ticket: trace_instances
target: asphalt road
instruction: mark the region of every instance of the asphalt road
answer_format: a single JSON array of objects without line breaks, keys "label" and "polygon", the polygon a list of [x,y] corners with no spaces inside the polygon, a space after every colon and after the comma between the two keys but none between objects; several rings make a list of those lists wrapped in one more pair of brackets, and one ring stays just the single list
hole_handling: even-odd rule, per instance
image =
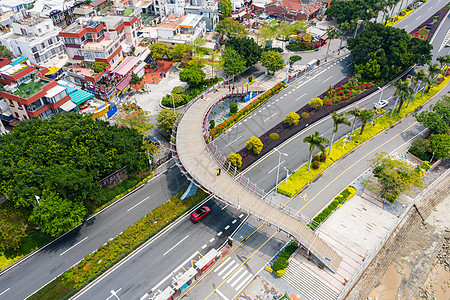
[{"label": "asphalt road", "polygon": [[110,290],[117,291],[121,299],[138,299],[157,290],[164,290],[172,281],[172,277],[178,273],[182,273],[190,267],[193,262],[198,260],[200,256],[205,254],[212,248],[218,249],[241,223],[245,221],[246,214],[226,206],[213,200],[209,200],[204,204],[211,208],[211,213],[199,222],[195,224],[190,220],[188,215],[178,221],[168,230],[158,237],[153,239],[105,274],[99,279],[72,299],[109,299],[111,295]]},{"label": "asphalt road", "polygon": [[80,226],[49,245],[8,271],[0,275],[0,299],[24,299],[55,278],[112,238],[117,235],[187,186],[188,182],[181,174],[176,166],[172,167],[171,162],[166,167],[166,171],[154,178],[143,187],[90,219]]}]

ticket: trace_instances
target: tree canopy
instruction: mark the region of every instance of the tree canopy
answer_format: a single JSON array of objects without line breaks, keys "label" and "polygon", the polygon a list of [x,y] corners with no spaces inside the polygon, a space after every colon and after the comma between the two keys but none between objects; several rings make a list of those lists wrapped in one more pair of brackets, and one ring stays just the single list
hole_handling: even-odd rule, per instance
[{"label": "tree canopy", "polygon": [[233,49],[226,49],[222,55],[221,59],[224,71],[228,76],[239,74],[245,70],[246,66],[246,62],[244,58],[238,54],[238,52]]},{"label": "tree canopy", "polygon": [[2,57],[12,60],[14,57],[13,53],[9,50],[3,45],[0,44],[0,57]]},{"label": "tree canopy", "polygon": [[344,0],[334,0],[330,3],[330,7],[326,11],[326,15],[330,17],[335,17],[338,24],[341,24],[347,22],[354,22],[360,20],[368,21],[372,18],[377,15],[379,11],[383,10],[385,5],[383,0],[354,0],[350,1]]},{"label": "tree canopy", "polygon": [[450,136],[445,134],[432,134],[430,137],[430,141],[432,150],[435,158],[438,159],[446,159],[450,158]]},{"label": "tree canopy", "polygon": [[148,46],[151,51],[151,55],[152,59],[161,59],[169,55],[170,51],[170,48],[168,44],[163,42],[158,42],[151,44]]},{"label": "tree canopy", "polygon": [[171,109],[164,109],[158,114],[157,119],[157,127],[166,137],[170,136],[178,114],[176,113]]},{"label": "tree canopy", "polygon": [[231,15],[232,8],[232,4],[230,0],[220,0],[220,8],[222,13],[224,17],[230,17]]},{"label": "tree canopy", "polygon": [[[40,213],[47,213],[59,205],[61,215],[72,216],[73,220],[66,220],[72,225],[79,222],[79,218],[85,216],[87,206],[92,207],[91,203],[100,190],[99,180],[124,166],[128,166],[129,173],[149,168],[146,155],[140,152],[143,144],[143,136],[133,129],[111,125],[107,122],[73,113],[66,113],[56,115],[49,119],[42,120],[38,119],[20,122],[14,129],[12,134],[0,136],[0,170],[0,194],[4,194],[14,205],[28,209],[35,216],[34,220],[47,218]],[[38,204],[35,196],[45,199],[46,195],[52,195]],[[58,229],[48,227],[47,232],[51,233]],[[63,209],[74,210],[74,215]],[[49,193],[44,195],[44,190]]]},{"label": "tree canopy", "polygon": [[421,123],[429,129],[431,134],[448,134],[450,127],[450,97],[445,96],[440,100],[433,106],[428,110],[423,111],[418,114],[415,114],[416,120]]},{"label": "tree canopy", "polygon": [[245,37],[243,38],[231,38],[227,41],[225,45],[227,49],[232,49],[236,51],[241,57],[245,58],[246,62],[246,67],[250,67],[255,64],[260,60],[262,52],[262,48],[251,38]]},{"label": "tree canopy", "polygon": [[431,51],[432,47],[428,41],[423,41],[411,36],[405,30],[370,22],[357,38],[349,38],[348,43],[348,47],[351,51],[354,60],[355,68],[365,79],[375,79],[380,78],[388,80],[395,78],[400,73],[409,67],[415,64],[422,65],[431,60]]},{"label": "tree canopy", "polygon": [[285,63],[280,53],[279,53],[275,51],[267,51],[262,53],[262,57],[261,62],[263,67],[264,67],[268,70],[270,74],[274,74],[277,71],[282,70],[285,65]]},{"label": "tree canopy", "polygon": [[378,153],[371,162],[374,176],[364,181],[363,184],[370,190],[378,196],[392,203],[397,199],[399,195],[405,192],[410,192],[416,188],[419,188],[423,186],[423,182],[419,171],[408,163],[404,161],[393,159],[386,153]]},{"label": "tree canopy", "polygon": [[229,37],[235,37],[239,35],[246,35],[247,33],[245,26],[240,23],[239,22],[234,20],[230,17],[227,17],[220,21],[219,22],[214,30]]},{"label": "tree canopy", "polygon": [[260,139],[254,136],[253,136],[247,141],[246,146],[247,149],[255,154],[260,154],[261,150],[262,152],[263,144]]},{"label": "tree canopy", "polygon": [[179,73],[179,77],[181,81],[185,82],[190,85],[188,86],[196,87],[203,83],[205,81],[206,75],[203,70],[199,69],[198,67],[192,66],[188,66]]}]

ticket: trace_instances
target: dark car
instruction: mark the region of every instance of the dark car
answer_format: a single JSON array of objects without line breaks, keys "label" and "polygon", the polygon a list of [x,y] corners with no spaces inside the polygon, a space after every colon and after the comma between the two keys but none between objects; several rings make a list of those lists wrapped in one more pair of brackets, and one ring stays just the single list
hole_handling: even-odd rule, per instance
[{"label": "dark car", "polygon": [[203,206],[199,208],[195,211],[195,212],[191,214],[191,220],[195,223],[196,223],[202,219],[208,214],[209,214],[211,210],[210,209],[208,206]]},{"label": "dark car", "polygon": [[153,144],[154,145],[158,147],[159,145],[160,147],[160,142],[155,138],[154,137],[149,135],[150,136],[145,137],[144,140],[148,141],[148,142]]}]

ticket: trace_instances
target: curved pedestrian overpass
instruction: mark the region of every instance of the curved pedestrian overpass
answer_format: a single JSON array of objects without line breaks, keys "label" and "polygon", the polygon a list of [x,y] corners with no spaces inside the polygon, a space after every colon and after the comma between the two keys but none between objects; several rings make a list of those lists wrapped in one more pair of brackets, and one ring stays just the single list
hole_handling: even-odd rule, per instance
[{"label": "curved pedestrian overpass", "polygon": [[[234,206],[238,209],[245,211],[248,215],[252,215],[265,224],[270,224],[294,237],[319,260],[332,271],[336,272],[342,259],[334,250],[306,226],[307,221],[288,207],[280,203],[274,203],[270,197],[228,163],[209,137],[209,127],[208,116],[213,106],[224,99],[231,91],[227,88],[213,88],[212,92],[191,101],[175,124],[171,139],[171,150],[177,164],[189,180],[206,191],[214,195],[218,199]],[[222,169],[221,176],[215,175],[219,165]],[[248,90],[260,90],[257,86]]]}]

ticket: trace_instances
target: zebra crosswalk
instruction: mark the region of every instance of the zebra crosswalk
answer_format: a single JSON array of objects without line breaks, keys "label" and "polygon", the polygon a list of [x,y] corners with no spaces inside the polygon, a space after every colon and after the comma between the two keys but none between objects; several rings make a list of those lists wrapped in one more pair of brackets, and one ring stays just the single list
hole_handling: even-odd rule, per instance
[{"label": "zebra crosswalk", "polygon": [[251,281],[254,275],[247,270],[241,263],[236,261],[230,257],[227,257],[224,262],[214,269],[214,272],[228,284],[237,291],[238,291]]}]

